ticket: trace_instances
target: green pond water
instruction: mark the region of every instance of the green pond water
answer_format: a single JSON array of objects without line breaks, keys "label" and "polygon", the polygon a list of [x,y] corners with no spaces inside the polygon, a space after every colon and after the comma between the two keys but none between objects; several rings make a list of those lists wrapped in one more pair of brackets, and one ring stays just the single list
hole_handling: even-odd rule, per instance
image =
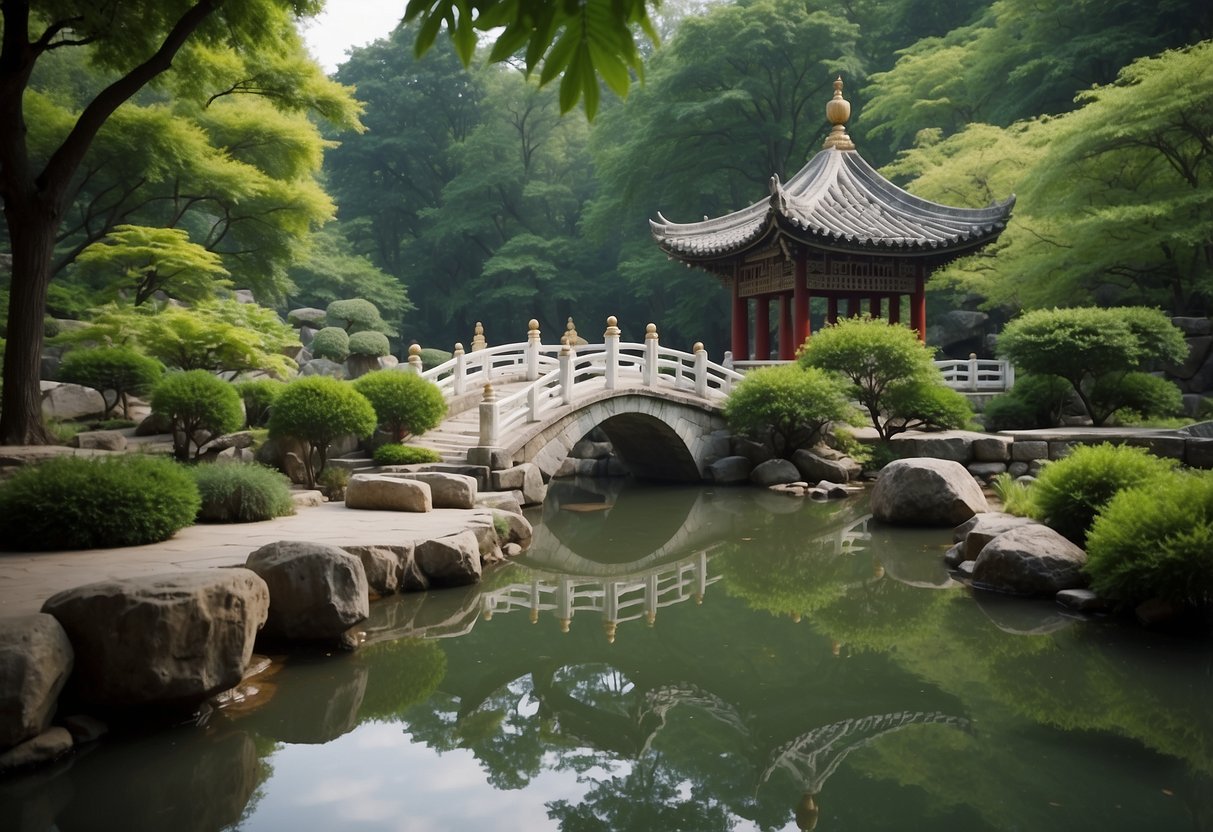
[{"label": "green pond water", "polygon": [[402,597],[374,605],[365,647],[353,654],[297,656],[253,683],[259,693],[193,724],[108,739],[54,767],[0,781],[0,829],[12,832],[55,830],[410,830],[653,830],[1213,830],[1213,650],[1207,642],[1150,634],[1116,622],[1067,619],[1051,604],[977,594],[949,580],[940,560],[950,533],[883,528],[867,519],[865,497],[819,505],[757,491],[583,483],[553,487],[530,552],[474,588]]}]

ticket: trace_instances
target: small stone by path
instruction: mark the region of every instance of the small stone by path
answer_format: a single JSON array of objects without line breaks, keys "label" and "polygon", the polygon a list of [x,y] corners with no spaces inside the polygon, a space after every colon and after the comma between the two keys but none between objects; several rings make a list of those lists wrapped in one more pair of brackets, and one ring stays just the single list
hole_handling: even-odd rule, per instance
[{"label": "small stone by path", "polygon": [[250,553],[263,545],[283,540],[298,540],[339,545],[369,545],[392,544],[455,534],[467,528],[469,516],[489,509],[438,509],[422,514],[347,509],[342,502],[301,509],[296,515],[248,524],[200,524],[183,529],[167,541],[143,546],[55,552],[0,552],[0,617],[37,613],[46,599],[57,592],[96,581],[134,577],[183,569],[242,566]]}]

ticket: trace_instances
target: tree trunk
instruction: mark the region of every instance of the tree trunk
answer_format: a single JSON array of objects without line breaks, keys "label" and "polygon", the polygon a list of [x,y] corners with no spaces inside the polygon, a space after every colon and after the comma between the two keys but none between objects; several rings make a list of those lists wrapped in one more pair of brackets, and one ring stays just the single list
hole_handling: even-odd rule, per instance
[{"label": "tree trunk", "polygon": [[0,408],[0,445],[47,444],[52,441],[42,419],[40,380],[44,317],[50,280],[55,228],[57,224],[53,215],[36,203],[24,206],[6,205],[6,211],[12,249],[12,273],[3,376],[5,381]]}]

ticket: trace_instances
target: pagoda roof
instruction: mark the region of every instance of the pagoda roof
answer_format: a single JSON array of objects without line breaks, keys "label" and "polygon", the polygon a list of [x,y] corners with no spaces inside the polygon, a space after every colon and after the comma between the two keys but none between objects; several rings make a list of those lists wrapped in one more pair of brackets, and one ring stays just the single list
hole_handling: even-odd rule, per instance
[{"label": "pagoda roof", "polygon": [[826,146],[785,184],[775,175],[770,180],[770,196],[745,208],[722,216],[693,223],[673,223],[658,213],[658,220],[650,220],[651,230],[659,246],[675,259],[697,263],[726,259],[775,244],[777,238],[786,238],[813,248],[852,253],[900,256],[942,255],[949,259],[993,241],[1006,228],[1015,199],[1014,195],[979,210],[949,206],[916,197],[883,177],[858,154],[848,140],[845,146]]}]

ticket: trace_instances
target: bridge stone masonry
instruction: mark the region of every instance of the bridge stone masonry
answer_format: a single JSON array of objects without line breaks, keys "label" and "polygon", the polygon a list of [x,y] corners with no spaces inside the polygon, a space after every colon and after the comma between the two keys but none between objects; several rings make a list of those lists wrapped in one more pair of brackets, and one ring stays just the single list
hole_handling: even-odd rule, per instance
[{"label": "bridge stone masonry", "polygon": [[410,348],[408,369],[436,383],[448,401],[448,417],[438,428],[415,439],[416,444],[434,449],[450,463],[468,463],[500,469],[524,462],[535,463],[546,477],[554,476],[576,442],[598,426],[611,441],[618,457],[635,475],[645,479],[691,481],[707,479],[707,466],[719,456],[721,439],[712,435],[726,427],[720,409],[741,373],[710,361],[701,342],[688,352],[661,346],[655,324],[647,324],[643,342],[623,342],[616,317],[610,316],[601,343],[584,343],[570,322],[558,344],[543,344],[537,320],[529,321],[527,341],[492,347],[485,346],[480,325],[470,353],[457,343],[452,359],[422,372],[418,345]]}]

